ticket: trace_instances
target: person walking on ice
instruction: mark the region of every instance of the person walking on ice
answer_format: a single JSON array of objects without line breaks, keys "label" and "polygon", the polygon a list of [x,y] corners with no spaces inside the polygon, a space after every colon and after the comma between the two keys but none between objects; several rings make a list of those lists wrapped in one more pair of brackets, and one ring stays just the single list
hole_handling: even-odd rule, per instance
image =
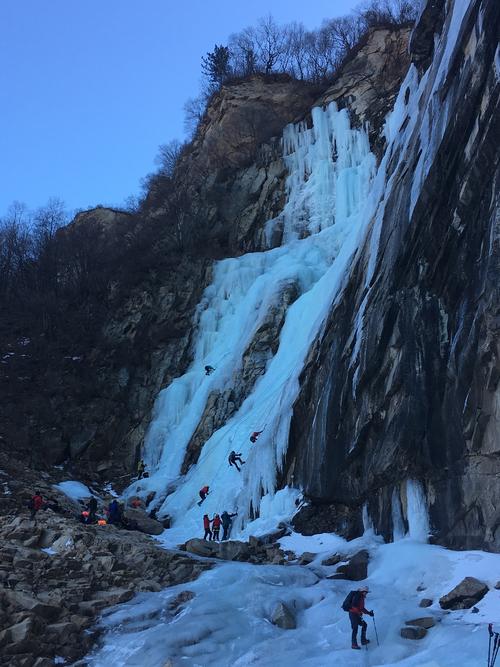
[{"label": "person walking on ice", "polygon": [[343,603],[342,608],[349,613],[349,619],[351,624],[352,634],[352,649],[360,649],[357,640],[358,627],[361,627],[361,644],[366,645],[371,641],[366,638],[367,624],[362,618],[363,614],[367,614],[373,617],[375,612],[369,611],[365,608],[365,598],[369,591],[368,586],[363,586],[358,589],[350,592]]},{"label": "person walking on ice", "polygon": [[239,467],[237,462],[241,463],[242,464],[246,463],[241,459],[241,453],[236,453],[235,451],[231,451],[228,458],[229,465],[232,466],[234,465],[239,472],[241,471],[240,467]]}]

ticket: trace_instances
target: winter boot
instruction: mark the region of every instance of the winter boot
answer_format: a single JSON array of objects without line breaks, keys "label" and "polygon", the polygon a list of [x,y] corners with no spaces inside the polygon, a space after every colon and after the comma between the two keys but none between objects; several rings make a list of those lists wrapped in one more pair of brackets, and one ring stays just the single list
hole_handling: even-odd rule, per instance
[{"label": "winter boot", "polygon": [[360,646],[356,643],[352,643],[352,649],[360,650]]},{"label": "winter boot", "polygon": [[365,637],[362,637],[361,639],[361,643],[362,645],[366,645],[370,643],[370,640]]}]

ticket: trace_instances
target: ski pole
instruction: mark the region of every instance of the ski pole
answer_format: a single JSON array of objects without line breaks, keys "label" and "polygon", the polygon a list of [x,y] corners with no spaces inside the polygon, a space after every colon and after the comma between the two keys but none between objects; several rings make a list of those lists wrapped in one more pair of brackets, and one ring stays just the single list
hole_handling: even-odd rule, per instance
[{"label": "ski pole", "polygon": [[487,667],[491,667],[491,641],[493,636],[492,623],[488,624],[489,641],[488,650],[488,658]]},{"label": "ski pole", "polygon": [[495,632],[495,638],[493,648],[491,667],[494,667],[496,660],[500,647],[500,634],[497,632]]},{"label": "ski pole", "polygon": [[376,636],[377,646],[380,646],[379,641],[376,625],[374,615],[374,613],[373,612],[372,618],[374,625],[375,634]]}]

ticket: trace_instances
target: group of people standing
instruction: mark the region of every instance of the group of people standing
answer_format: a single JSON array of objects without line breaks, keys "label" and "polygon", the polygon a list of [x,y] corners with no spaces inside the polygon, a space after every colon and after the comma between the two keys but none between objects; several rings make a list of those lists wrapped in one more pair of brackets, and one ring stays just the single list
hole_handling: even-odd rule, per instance
[{"label": "group of people standing", "polygon": [[204,535],[203,539],[207,539],[213,541],[220,541],[220,529],[222,525],[223,531],[222,540],[226,540],[229,538],[232,525],[232,521],[233,517],[237,516],[237,513],[229,513],[225,510],[220,516],[216,513],[211,520],[207,514],[203,515]]}]

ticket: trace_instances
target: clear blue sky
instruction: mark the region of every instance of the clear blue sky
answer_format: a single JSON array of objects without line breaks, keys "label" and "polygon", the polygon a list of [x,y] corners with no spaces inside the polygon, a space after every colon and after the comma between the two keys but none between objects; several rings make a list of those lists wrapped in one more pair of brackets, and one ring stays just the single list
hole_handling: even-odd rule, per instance
[{"label": "clear blue sky", "polygon": [[0,217],[14,199],[22,201],[32,208],[42,205],[53,195],[62,198],[70,209],[85,208],[98,204],[119,205],[129,195],[138,193],[139,179],[154,168],[154,158],[158,145],[183,136],[183,107],[185,99],[198,95],[201,57],[217,43],[225,43],[229,35],[255,23],[257,19],[270,13],[280,22],[301,21],[309,28],[318,26],[323,18],[346,14],[358,3],[353,0],[214,0],[41,0],[0,0]]}]

